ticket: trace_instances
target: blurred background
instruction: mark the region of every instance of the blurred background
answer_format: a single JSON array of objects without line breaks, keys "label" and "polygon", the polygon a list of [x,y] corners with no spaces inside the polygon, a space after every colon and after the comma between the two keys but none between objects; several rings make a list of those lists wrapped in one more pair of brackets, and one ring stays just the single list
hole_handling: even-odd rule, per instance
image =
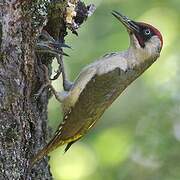
[{"label": "blurred background", "polygon": [[[120,11],[129,17],[137,21],[144,21],[152,24],[162,32],[164,39],[164,46],[160,58],[141,77],[128,87],[122,95],[116,100],[86,137],[74,144],[66,154],[63,153],[64,147],[61,147],[53,152],[50,159],[51,171],[55,180],[149,180],[180,180],[180,83],[180,32],[180,0],[152,0],[148,1],[140,0],[84,0],[85,3],[94,3],[97,8],[93,16],[86,21],[78,31],[79,38],[69,32],[66,43],[72,46],[74,49],[65,51],[71,56],[65,59],[66,67],[68,71],[69,79],[73,81],[83,67],[109,52],[121,51],[125,49],[129,46],[129,42],[128,35],[124,27],[109,13],[113,10]],[[59,123],[62,119],[60,105],[53,97],[49,104],[49,125],[55,131]],[[59,84],[59,80],[53,83],[56,89],[60,90]]]}]

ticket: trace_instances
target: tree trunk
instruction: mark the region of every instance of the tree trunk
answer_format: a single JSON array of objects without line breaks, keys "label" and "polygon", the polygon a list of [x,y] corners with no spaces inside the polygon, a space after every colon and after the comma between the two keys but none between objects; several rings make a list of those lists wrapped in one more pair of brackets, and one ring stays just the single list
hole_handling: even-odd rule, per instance
[{"label": "tree trunk", "polygon": [[[39,147],[45,145],[45,142],[47,134],[47,111],[48,97],[46,91],[37,102],[33,99],[33,95],[39,87],[39,84],[43,82],[44,78],[44,74],[42,69],[40,69],[34,51],[35,35],[33,35],[32,21],[32,17],[27,14],[32,4],[28,2],[15,0],[11,1],[6,0],[1,8],[2,12],[2,39],[1,48],[0,71],[0,172],[0,179],[28,179],[29,160],[31,157]],[[47,159],[34,170],[32,175],[29,175],[34,179],[52,179],[47,165]]]},{"label": "tree trunk", "polygon": [[[37,4],[36,0],[31,1],[27,0],[4,0],[3,4],[0,1],[0,18],[1,22],[0,31],[0,43],[1,47],[0,56],[0,179],[52,179],[48,164],[48,159],[46,158],[42,161],[36,167],[31,170],[29,168],[30,159],[35,155],[35,153],[45,145],[48,136],[47,119],[47,109],[49,94],[48,90],[45,90],[37,100],[34,99],[34,95],[45,81],[45,73],[41,63],[51,66],[52,56],[39,55],[37,59],[35,52],[35,44],[37,37],[37,33],[41,31],[42,28],[46,29],[54,38],[63,41],[66,34],[66,25],[64,15],[67,5],[67,1],[54,1],[52,0],[48,10],[48,14],[46,17],[43,15],[39,15],[36,10]],[[47,25],[43,27],[46,18],[48,21]],[[42,0],[41,4],[46,3],[46,0]],[[60,6],[57,9],[57,2]],[[75,32],[72,26],[70,29]],[[37,18],[34,20],[33,16]]]}]

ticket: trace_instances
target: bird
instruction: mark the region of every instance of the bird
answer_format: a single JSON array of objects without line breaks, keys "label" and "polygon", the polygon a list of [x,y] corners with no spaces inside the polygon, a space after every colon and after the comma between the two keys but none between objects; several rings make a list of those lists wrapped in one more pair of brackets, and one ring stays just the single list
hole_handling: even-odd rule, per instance
[{"label": "bird", "polygon": [[53,92],[58,100],[62,103],[63,115],[63,120],[58,127],[53,137],[47,145],[42,149],[32,158],[31,163],[33,165],[38,161],[61,145],[66,145],[65,152],[70,148],[72,144],[84,137],[94,126],[108,108],[120,95],[126,88],[146,70],[157,60],[160,55],[163,45],[163,37],[159,30],[151,25],[143,22],[137,22],[130,19],[117,11],[112,11],[113,16],[126,27],[130,40],[129,48],[123,51],[108,54],[100,58],[94,62],[84,67],[70,87],[62,92],[56,92],[54,88],[51,86]]}]

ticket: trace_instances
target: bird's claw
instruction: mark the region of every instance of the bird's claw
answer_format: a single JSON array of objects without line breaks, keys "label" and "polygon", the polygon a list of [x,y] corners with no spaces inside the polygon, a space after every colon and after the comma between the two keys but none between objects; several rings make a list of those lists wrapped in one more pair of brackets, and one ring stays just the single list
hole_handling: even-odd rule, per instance
[{"label": "bird's claw", "polygon": [[68,46],[68,45],[60,43],[59,44],[56,42],[52,43],[54,42],[44,41],[40,41],[42,42],[37,42],[36,45],[36,50],[37,52],[48,53],[56,55],[61,54],[59,55],[69,56],[69,55],[63,52],[62,48],[66,46]]},{"label": "bird's claw", "polygon": [[51,83],[49,82],[44,84],[40,87],[40,88],[36,94],[34,94],[34,100],[36,101],[40,96],[46,87],[47,88],[49,86],[51,86]]},{"label": "bird's claw", "polygon": [[[69,55],[63,52],[62,48],[71,48],[71,47],[63,43],[59,42],[55,40],[54,39],[54,38],[50,36],[48,32],[43,30],[40,36],[39,37],[38,41],[36,45],[36,50],[37,52],[48,53],[53,54],[56,58],[59,65],[57,72],[53,78],[48,78],[49,81],[54,80],[56,80],[60,75],[62,72],[63,84],[64,90],[67,91],[72,88],[72,83],[68,82],[66,79],[66,73],[64,71],[64,67],[62,57],[62,55],[66,56],[70,56]],[[46,87],[41,87],[39,91],[41,91],[40,92],[36,94],[36,99],[37,99],[44,89]],[[49,76],[47,75],[46,75],[47,77]],[[47,72],[46,74],[48,74]],[[53,89],[52,87],[51,89]]]},{"label": "bird's claw", "polygon": [[57,41],[51,36],[49,34],[47,31],[43,30],[39,36],[38,42],[36,44],[36,51],[39,52],[50,53],[56,55],[61,54],[59,55],[69,56],[69,55],[63,52],[62,48],[71,48],[71,47],[64,43]]}]

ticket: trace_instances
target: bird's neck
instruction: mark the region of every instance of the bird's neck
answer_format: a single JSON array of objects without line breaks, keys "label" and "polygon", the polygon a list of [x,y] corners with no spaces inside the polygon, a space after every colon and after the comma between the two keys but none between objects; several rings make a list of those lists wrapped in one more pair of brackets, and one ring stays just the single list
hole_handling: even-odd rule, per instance
[{"label": "bird's neck", "polygon": [[128,50],[126,52],[128,68],[133,68],[135,66],[140,66],[142,64],[147,63],[145,62],[149,63],[146,61],[151,61],[151,57],[146,50],[138,48],[133,48],[135,47],[130,46]]},{"label": "bird's neck", "polygon": [[158,58],[160,54],[160,50],[159,48],[161,43],[159,39],[156,36],[152,38],[147,42],[146,43],[144,48],[140,47],[138,41],[133,38],[133,41],[131,38],[130,46],[126,52],[128,57],[127,59],[130,67],[133,66],[137,66],[146,63],[148,63],[153,60]]}]

